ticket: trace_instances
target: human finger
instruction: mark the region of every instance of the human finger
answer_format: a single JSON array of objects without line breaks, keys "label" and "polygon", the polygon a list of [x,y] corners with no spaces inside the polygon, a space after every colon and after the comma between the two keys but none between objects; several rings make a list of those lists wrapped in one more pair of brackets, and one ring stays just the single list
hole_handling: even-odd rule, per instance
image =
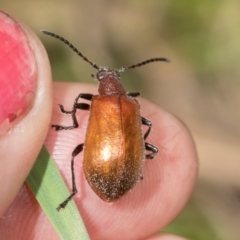
[{"label": "human finger", "polygon": [[5,211],[12,202],[21,187],[27,176],[45,139],[49,126],[51,116],[52,100],[51,71],[47,55],[41,43],[35,34],[23,24],[1,11],[0,12],[0,63],[1,67],[0,72],[0,134],[0,162],[1,166],[0,171],[1,190],[0,207],[0,216]]}]

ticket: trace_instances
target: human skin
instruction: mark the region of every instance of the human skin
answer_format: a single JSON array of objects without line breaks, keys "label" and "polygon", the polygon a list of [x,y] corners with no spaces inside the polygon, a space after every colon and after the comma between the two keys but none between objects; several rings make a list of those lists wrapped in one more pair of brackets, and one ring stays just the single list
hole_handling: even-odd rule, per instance
[{"label": "human skin", "polygon": [[[70,110],[76,96],[80,93],[97,93],[97,86],[77,83],[57,83],[51,84],[51,77],[49,61],[41,43],[34,33],[21,23],[17,22],[28,40],[21,43],[30,45],[36,64],[36,80],[35,96],[26,112],[12,123],[10,131],[0,136],[0,160],[1,164],[0,173],[1,187],[0,210],[0,239],[60,239],[38,204],[30,190],[24,182],[33,164],[42,145],[45,144],[56,162],[69,187],[71,186],[70,160],[72,151],[76,145],[84,141],[88,117],[88,111],[78,111],[79,128],[69,131],[56,131],[50,128],[51,124],[71,125],[71,117],[59,113],[58,104],[62,104],[65,108]],[[159,147],[159,152],[153,160],[146,160],[143,176],[143,180],[138,183],[135,188],[117,202],[112,204],[106,203],[99,199],[86,182],[82,168],[82,154],[76,157],[75,167],[76,171],[76,183],[78,192],[74,199],[83,218],[91,239],[124,239],[179,240],[184,239],[170,234],[156,233],[171,222],[183,209],[191,195],[196,180],[198,167],[197,156],[193,140],[186,126],[174,116],[162,108],[142,98],[138,98],[141,106],[141,114],[152,121],[153,128],[147,141]],[[4,18],[11,20],[10,17],[0,12]],[[22,68],[27,66],[22,64]]]}]

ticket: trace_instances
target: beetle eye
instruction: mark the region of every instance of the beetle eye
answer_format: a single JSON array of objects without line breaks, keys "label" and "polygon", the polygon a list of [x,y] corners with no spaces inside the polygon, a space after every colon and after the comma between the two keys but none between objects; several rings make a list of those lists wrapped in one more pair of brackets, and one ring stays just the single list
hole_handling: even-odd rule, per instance
[{"label": "beetle eye", "polygon": [[100,70],[96,75],[97,78],[100,82],[106,75],[106,71],[104,70]]}]

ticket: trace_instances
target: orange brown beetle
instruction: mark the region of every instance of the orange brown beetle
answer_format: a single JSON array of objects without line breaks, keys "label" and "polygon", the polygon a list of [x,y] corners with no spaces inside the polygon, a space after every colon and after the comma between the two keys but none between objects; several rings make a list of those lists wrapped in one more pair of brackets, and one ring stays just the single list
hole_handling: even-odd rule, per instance
[{"label": "orange brown beetle", "polygon": [[[57,211],[65,207],[70,200],[77,192],[75,181],[74,168],[74,159],[78,154],[84,150],[83,167],[86,179],[93,190],[101,199],[107,202],[113,202],[117,200],[133,188],[138,181],[142,178],[143,165],[145,159],[152,159],[158,151],[156,147],[149,143],[145,142],[152,128],[152,123],[147,119],[140,116],[140,106],[136,98],[141,93],[127,93],[120,82],[120,73],[126,70],[144,65],[152,62],[159,61],[170,62],[165,58],[153,58],[132,66],[115,69],[101,68],[89,60],[70,43],[63,38],[53,33],[43,30],[43,33],[61,40],[76,52],[81,57],[98,71],[95,77],[99,82],[98,91],[100,95],[95,95],[87,93],[82,93],[77,96],[75,100],[71,111],[66,111],[62,105],[59,105],[61,112],[72,116],[73,122],[72,126],[51,125],[57,130],[68,130],[79,127],[76,117],[76,111],[79,109],[86,110],[90,110],[89,118],[85,142],[78,145],[72,153],[71,167],[72,171],[72,194],[58,206]],[[78,103],[79,98],[91,101],[91,105],[84,103]],[[142,124],[148,127],[147,131],[143,135],[141,127]],[[147,154],[143,152],[146,150],[151,152]]]}]

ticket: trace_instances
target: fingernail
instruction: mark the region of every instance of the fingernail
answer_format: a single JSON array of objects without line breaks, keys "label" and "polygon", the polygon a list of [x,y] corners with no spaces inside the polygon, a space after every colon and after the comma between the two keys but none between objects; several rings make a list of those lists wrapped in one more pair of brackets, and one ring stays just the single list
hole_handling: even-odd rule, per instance
[{"label": "fingernail", "polygon": [[27,113],[31,107],[33,102],[36,89],[37,74],[36,73],[36,64],[33,52],[28,40],[24,32],[17,22],[5,13],[0,10],[0,134],[4,134],[9,131],[13,125]]}]

